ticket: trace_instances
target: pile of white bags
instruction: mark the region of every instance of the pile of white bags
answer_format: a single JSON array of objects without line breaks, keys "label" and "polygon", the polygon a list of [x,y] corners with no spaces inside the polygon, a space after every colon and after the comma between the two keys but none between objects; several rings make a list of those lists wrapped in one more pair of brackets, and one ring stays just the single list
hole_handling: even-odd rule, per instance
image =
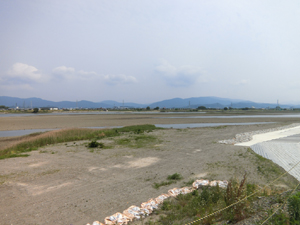
[{"label": "pile of white bags", "polygon": [[202,180],[196,180],[193,184],[193,188],[196,189],[200,188],[202,186],[215,186],[219,185],[219,187],[223,188],[227,188],[228,182],[226,180],[222,181],[215,180],[210,182],[209,180],[205,180],[201,179]]},{"label": "pile of white bags", "polygon": [[[168,190],[168,194],[162,194],[157,197],[158,198],[152,199],[152,198],[148,200],[148,201],[141,204],[141,207],[135,206],[134,205],[123,211],[123,213],[116,213],[111,216],[105,218],[104,223],[105,224],[98,222],[100,221],[96,221],[91,225],[110,225],[114,224],[119,225],[127,224],[129,221],[133,221],[135,219],[139,219],[147,216],[153,212],[153,210],[158,208],[159,204],[162,204],[164,200],[168,198],[169,197],[175,197],[179,195],[180,194],[186,194],[191,192],[203,186],[215,186],[219,185],[219,187],[223,188],[227,188],[228,182],[226,181],[219,181],[215,180],[210,182],[209,180],[204,180],[200,179],[202,180],[196,180],[191,187],[175,188]],[[90,225],[89,223],[85,225]]]}]

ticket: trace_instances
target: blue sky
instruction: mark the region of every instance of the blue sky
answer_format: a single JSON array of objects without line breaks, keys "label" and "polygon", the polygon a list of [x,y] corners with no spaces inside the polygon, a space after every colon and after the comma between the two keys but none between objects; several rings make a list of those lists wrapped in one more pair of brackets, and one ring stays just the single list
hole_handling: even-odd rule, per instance
[{"label": "blue sky", "polygon": [[96,101],[111,100],[142,103],[149,103],[161,100],[178,97],[182,98],[208,96],[243,99],[252,101],[276,103],[278,98],[281,103],[300,103],[300,25],[300,1],[254,0],[225,0],[194,0],[142,0],[0,0],[0,96],[27,97],[38,97],[54,101],[71,100],[87,100]]}]

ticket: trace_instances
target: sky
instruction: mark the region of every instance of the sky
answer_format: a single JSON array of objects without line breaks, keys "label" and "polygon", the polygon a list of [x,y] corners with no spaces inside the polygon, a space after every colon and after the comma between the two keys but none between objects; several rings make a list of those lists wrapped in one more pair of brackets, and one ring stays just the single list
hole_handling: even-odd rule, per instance
[{"label": "sky", "polygon": [[300,1],[284,0],[144,0],[0,0],[0,96],[6,96],[26,98],[35,97],[53,101],[74,101],[87,100],[97,102],[108,100],[142,103],[151,103],[167,99],[211,96],[246,100],[269,103],[300,103]]}]

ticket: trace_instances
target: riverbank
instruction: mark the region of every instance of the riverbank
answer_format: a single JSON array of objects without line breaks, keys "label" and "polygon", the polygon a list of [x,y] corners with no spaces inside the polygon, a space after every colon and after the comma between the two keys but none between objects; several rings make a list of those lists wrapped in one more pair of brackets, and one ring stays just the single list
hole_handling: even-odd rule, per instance
[{"label": "riverbank", "polygon": [[[158,130],[145,134],[152,136],[147,140],[158,140],[160,142],[137,148],[136,140],[143,140],[135,134],[131,134],[117,138],[109,138],[101,140],[108,148],[91,150],[85,146],[91,140],[77,141],[45,146],[29,153],[30,157],[14,158],[1,160],[0,169],[0,216],[4,224],[70,224],[77,225],[98,220],[102,220],[107,216],[120,212],[132,205],[138,205],[151,198],[167,192],[170,188],[183,186],[191,180],[205,178],[211,180],[228,180],[233,177],[241,178],[246,170],[248,174],[248,182],[262,186],[280,175],[284,170],[268,160],[263,160],[247,147],[221,144],[217,141],[232,139],[238,134],[277,128],[299,122],[299,118],[291,117],[277,117],[219,118],[213,117],[197,118],[190,118],[191,114],[182,114],[177,116],[165,114],[163,119],[158,114],[110,115],[45,115],[25,117],[0,117],[0,130],[38,129],[107,126],[123,126],[143,124],[220,123],[273,122],[268,124],[263,124],[236,126],[224,126],[188,129],[170,129]],[[154,183],[160,183],[166,180],[167,176],[179,172],[184,178],[176,183],[161,187],[157,190],[153,187]],[[287,175],[274,184],[274,188],[290,189],[298,181],[291,176]],[[8,145],[23,141],[28,137],[0,138],[1,145]]]},{"label": "riverbank", "polygon": [[249,147],[256,153],[272,161],[283,168],[287,171],[298,180],[300,181],[300,128],[299,123],[286,126],[251,132],[241,133],[243,134],[237,134],[235,138],[233,139],[219,141],[219,143],[228,144],[233,144],[236,146],[242,146]]},{"label": "riverbank", "polygon": [[[274,128],[275,124],[235,126],[187,129],[171,129],[157,130],[144,134],[151,136],[146,140],[157,140],[141,147],[134,144],[141,134],[129,134],[121,137],[102,139],[101,141],[107,148],[92,150],[86,147],[88,141],[78,141],[45,146],[29,153],[30,157],[22,158],[14,158],[1,160],[0,169],[1,173],[0,180],[0,216],[3,223],[8,224],[70,224],[77,225],[98,220],[102,220],[107,216],[123,211],[132,205],[139,205],[151,198],[167,192],[170,188],[185,186],[189,181],[202,178],[212,180],[228,180],[233,177],[241,178],[246,170],[248,174],[248,182],[263,186],[267,182],[271,181],[284,171],[269,161],[263,161],[246,147],[230,145],[218,144],[219,140],[230,139],[239,133]],[[297,181],[292,176],[288,175],[275,183],[275,188],[286,189],[292,188]],[[162,186],[158,189],[152,187],[156,183],[162,183],[168,176],[175,173],[180,173],[183,179],[173,184]],[[262,169],[257,170],[258,166]]]}]

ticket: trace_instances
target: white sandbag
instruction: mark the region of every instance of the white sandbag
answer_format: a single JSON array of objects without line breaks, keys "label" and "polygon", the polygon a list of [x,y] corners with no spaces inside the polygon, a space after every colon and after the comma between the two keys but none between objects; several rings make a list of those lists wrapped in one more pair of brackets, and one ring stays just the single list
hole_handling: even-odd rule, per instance
[{"label": "white sandbag", "polygon": [[219,181],[215,180],[210,182],[210,186],[217,186],[218,182]]},{"label": "white sandbag", "polygon": [[193,184],[193,188],[197,189],[202,186],[208,186],[210,184],[209,180],[205,180],[201,179],[202,180],[196,180]]},{"label": "white sandbag", "polygon": [[163,203],[164,200],[170,196],[171,195],[165,194],[161,194],[161,195],[154,199],[157,204],[159,204]]},{"label": "white sandbag", "polygon": [[127,209],[123,211],[123,215],[127,216],[130,220],[131,222],[134,219],[140,219],[142,214],[143,216],[145,213],[145,212],[141,210],[142,209],[138,207],[133,205],[134,206],[131,206]]},{"label": "white sandbag", "polygon": [[92,225],[103,225],[105,224],[98,222],[100,221],[94,221]]},{"label": "white sandbag", "polygon": [[225,181],[219,181],[219,186],[222,188],[227,188],[228,184],[228,181],[224,180]]},{"label": "white sandbag", "polygon": [[219,185],[219,187],[224,188],[226,188],[228,184],[228,182],[227,181],[223,181],[215,180],[210,182],[210,186],[215,186]]},{"label": "white sandbag", "polygon": [[145,216],[144,217],[149,215],[149,213],[150,215],[152,211],[150,212],[151,211],[146,208],[141,208],[140,211],[141,216]]},{"label": "white sandbag", "polygon": [[153,210],[158,208],[158,205],[154,199],[149,199],[148,201],[141,204],[141,208],[144,209],[150,210],[149,211],[151,214]]},{"label": "white sandbag", "polygon": [[180,194],[180,189],[178,188],[175,188],[168,190],[168,194],[173,197],[175,197]]},{"label": "white sandbag", "polygon": [[192,188],[188,187],[184,187],[180,189],[179,190],[180,194],[187,194],[192,192],[194,190]]},{"label": "white sandbag", "polygon": [[118,212],[116,213],[111,216],[105,218],[105,223],[106,225],[117,224],[127,224],[130,219],[126,216]]}]

